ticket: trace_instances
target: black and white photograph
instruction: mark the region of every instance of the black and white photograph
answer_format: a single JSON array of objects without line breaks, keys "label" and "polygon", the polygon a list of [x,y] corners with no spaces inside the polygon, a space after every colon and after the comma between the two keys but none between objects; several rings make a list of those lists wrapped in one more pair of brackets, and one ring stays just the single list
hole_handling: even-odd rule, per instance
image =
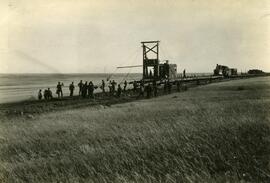
[{"label": "black and white photograph", "polygon": [[0,183],[245,183],[270,183],[270,0],[0,0]]}]

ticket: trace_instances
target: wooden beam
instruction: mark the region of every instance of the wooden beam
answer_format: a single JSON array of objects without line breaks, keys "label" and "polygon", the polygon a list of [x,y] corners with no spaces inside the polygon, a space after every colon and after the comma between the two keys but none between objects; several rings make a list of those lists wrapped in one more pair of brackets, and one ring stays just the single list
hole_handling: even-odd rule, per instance
[{"label": "wooden beam", "polygon": [[143,67],[143,65],[135,65],[133,66],[125,66],[117,67],[117,69],[122,68],[130,68],[139,67]]},{"label": "wooden beam", "polygon": [[145,41],[140,43],[143,43],[141,44],[148,43],[159,43],[161,41]]}]

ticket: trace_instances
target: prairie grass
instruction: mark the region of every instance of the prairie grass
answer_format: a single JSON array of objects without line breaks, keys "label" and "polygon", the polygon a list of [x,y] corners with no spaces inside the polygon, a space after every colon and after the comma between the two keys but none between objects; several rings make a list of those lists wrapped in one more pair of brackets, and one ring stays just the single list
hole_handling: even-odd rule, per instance
[{"label": "prairie grass", "polygon": [[33,119],[19,118],[5,119],[0,122],[0,182],[137,182],[270,182],[270,77],[262,77],[207,85],[193,88],[186,92],[177,93],[148,100],[137,101],[129,103],[112,105],[111,107],[88,107],[40,114]]}]

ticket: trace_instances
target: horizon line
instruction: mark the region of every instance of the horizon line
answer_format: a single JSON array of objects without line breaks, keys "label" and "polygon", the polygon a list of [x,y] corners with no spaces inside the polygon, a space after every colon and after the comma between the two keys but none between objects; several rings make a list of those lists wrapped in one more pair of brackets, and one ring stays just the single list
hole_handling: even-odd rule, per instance
[{"label": "horizon line", "polygon": [[[113,74],[111,73],[118,74],[128,74],[124,72],[122,73],[106,72],[107,73],[97,72],[91,72],[93,73],[89,72],[90,73],[85,72],[79,73],[81,72],[65,72],[61,73],[51,72],[44,72],[40,73],[36,72],[20,72],[14,73],[16,72],[12,72],[8,73],[0,73],[1,74]],[[132,74],[141,74],[143,73],[135,72],[133,73],[129,73]]]}]

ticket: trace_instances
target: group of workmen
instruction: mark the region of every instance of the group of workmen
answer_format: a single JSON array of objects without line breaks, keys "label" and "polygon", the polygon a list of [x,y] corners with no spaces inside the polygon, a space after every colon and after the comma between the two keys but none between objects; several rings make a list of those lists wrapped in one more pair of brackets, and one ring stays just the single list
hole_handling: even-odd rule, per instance
[{"label": "group of workmen", "polygon": [[[100,86],[94,85],[92,81],[89,82],[80,80],[78,84],[78,89],[79,89],[78,93],[80,97],[85,98],[94,98],[94,92],[97,88],[101,89],[103,94],[112,96],[119,97],[123,94],[127,93],[127,89],[128,85],[132,83],[133,87],[130,91],[132,91],[134,96],[138,95],[138,98],[144,98],[146,93],[146,98],[151,98],[152,96],[156,97],[158,94],[158,85],[162,85],[159,82],[159,84],[155,81],[144,83],[143,80],[136,82],[138,81],[134,81],[130,83],[129,83],[125,80],[123,83],[123,89],[121,85],[122,84],[117,84],[114,80],[110,80],[107,85],[108,87],[108,92],[106,92],[106,85],[104,80],[102,80],[102,82]],[[53,96],[52,92],[49,88],[44,90],[44,91],[42,95],[42,90],[39,90],[38,94],[38,98],[40,101],[43,97],[45,100],[49,100],[53,98]],[[173,83],[172,84],[169,80],[165,80],[163,84],[164,93],[171,93],[171,91]],[[57,86],[56,87],[56,92],[57,96],[59,99],[63,98],[63,92],[62,88],[65,84],[58,82]],[[74,82],[72,82],[69,86],[70,97],[73,97],[75,88]],[[181,84],[180,81],[176,81],[177,91],[180,91]]]}]

